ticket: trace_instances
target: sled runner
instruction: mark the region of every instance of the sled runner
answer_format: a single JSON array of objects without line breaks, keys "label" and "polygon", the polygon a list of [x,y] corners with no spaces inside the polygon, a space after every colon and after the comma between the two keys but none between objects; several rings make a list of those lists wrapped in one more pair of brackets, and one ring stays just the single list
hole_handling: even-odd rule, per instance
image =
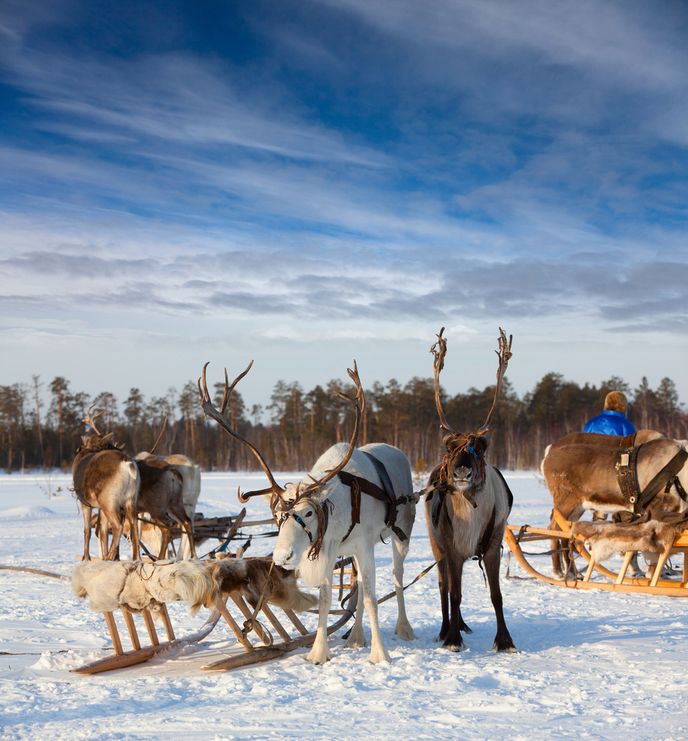
[{"label": "sled runner", "polygon": [[[524,525],[507,525],[504,539],[520,566],[532,577],[553,585],[576,589],[594,589],[682,597],[688,596],[688,523],[680,517],[671,516],[661,520],[652,520],[646,517],[627,524],[607,522],[569,522],[555,509],[554,518],[561,531]],[[549,550],[534,553],[523,549],[542,542],[549,544],[553,538],[565,544],[569,554],[569,569],[562,579],[543,573],[531,563],[530,558],[550,555]],[[633,557],[641,553],[652,554],[653,563],[647,577],[632,576],[628,571]],[[683,553],[683,570],[680,576],[668,579],[662,575],[669,556]],[[602,563],[614,552],[623,552],[623,560],[617,571]],[[581,557],[586,565],[585,571],[579,573],[574,564],[575,557]]]}]

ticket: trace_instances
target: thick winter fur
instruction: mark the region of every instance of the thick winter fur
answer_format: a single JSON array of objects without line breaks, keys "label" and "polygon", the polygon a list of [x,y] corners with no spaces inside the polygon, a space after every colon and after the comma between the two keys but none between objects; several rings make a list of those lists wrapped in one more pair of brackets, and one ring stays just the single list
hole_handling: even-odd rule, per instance
[{"label": "thick winter fur", "polygon": [[101,612],[111,611],[123,606],[135,612],[147,608],[155,610],[162,603],[181,601],[189,603],[193,613],[201,606],[212,607],[224,595],[239,591],[254,607],[264,593],[267,601],[280,607],[300,611],[314,608],[317,598],[298,589],[295,574],[277,566],[270,572],[270,558],[232,559],[218,561],[142,562],[138,561],[102,562],[82,562],[75,567],[72,576],[72,584],[75,594],[81,598],[88,597],[91,609]]},{"label": "thick winter fur", "polygon": [[[111,560],[119,557],[119,545],[126,519],[132,533],[132,556],[138,558],[138,535],[135,525],[140,479],[138,470],[132,459],[112,443],[111,435],[101,436],[83,437],[83,444],[76,454],[72,466],[74,490],[82,509],[84,520],[84,560],[90,560],[91,515],[94,508],[98,508],[109,527],[100,528],[101,551],[106,559]],[[112,541],[108,549],[108,528],[112,533]]]},{"label": "thick winter fur", "polygon": [[162,529],[163,537],[159,549],[159,557],[165,557],[169,543],[169,526],[176,521],[186,534],[190,547],[191,558],[196,557],[193,539],[193,524],[186,512],[183,500],[183,477],[177,468],[169,465],[153,455],[143,460],[136,460],[141,482],[137,508],[139,513],[147,515],[150,520]]},{"label": "thick winter fur", "polygon": [[676,538],[688,525],[687,519],[677,522],[666,522],[648,519],[644,521],[626,524],[583,522],[577,522],[573,524],[572,531],[574,535],[579,535],[585,538],[586,545],[590,550],[596,562],[600,562],[608,558],[615,552],[638,551],[646,553],[661,553],[673,543]]},{"label": "thick winter fur", "polygon": [[[594,435],[592,441],[568,444],[554,443],[546,452],[541,468],[555,507],[568,520],[577,521],[586,510],[595,510],[608,513],[627,511],[632,512],[634,507],[627,503],[619,486],[616,467],[620,447],[614,443],[613,436]],[[641,492],[653,478],[681,449],[681,445],[673,440],[661,437],[648,441],[640,446],[637,461],[638,482]],[[650,503],[649,508],[672,512],[683,512],[688,506],[672,485],[668,493],[662,490]],[[684,466],[677,476],[685,490],[688,486],[688,467]],[[552,556],[554,573],[562,574],[562,565],[557,552]],[[558,529],[553,518],[550,529]],[[611,444],[606,438],[612,438]]]},{"label": "thick winter fur", "polygon": [[[150,462],[152,458],[176,470],[182,476],[182,496],[184,509],[189,521],[193,522],[197,504],[200,495],[201,479],[201,471],[199,466],[193,463],[191,459],[182,454],[172,454],[165,456],[160,456],[145,452],[140,452],[135,459]],[[192,557],[192,541],[185,533],[181,540],[181,554],[183,558]],[[158,528],[156,548],[159,552],[162,545],[162,533]]]},{"label": "thick winter fur", "polygon": [[72,584],[75,594],[80,597],[88,597],[91,609],[103,612],[125,607],[133,611],[139,611],[145,608],[156,609],[160,604],[175,601],[189,602],[193,613],[201,606],[211,607],[217,598],[217,588],[206,563],[195,561],[145,563],[137,561],[123,561],[114,563],[104,562],[82,562],[75,567],[72,577]]},{"label": "thick winter fur", "polygon": [[241,559],[229,558],[209,563],[209,569],[219,591],[223,594],[234,592],[240,592],[254,608],[263,594],[268,602],[282,608],[290,609],[300,612],[314,608],[318,601],[316,597],[300,590],[297,585],[295,573],[276,565],[270,570],[271,558],[259,558]]},{"label": "thick winter fur", "polygon": [[[447,466],[447,459],[433,471],[426,489],[426,516],[432,550],[438,563],[442,618],[442,623],[438,638],[448,650],[458,651],[464,646],[461,631],[471,632],[461,616],[461,588],[463,567],[466,560],[478,555],[483,561],[497,621],[497,632],[494,645],[498,651],[514,651],[515,648],[504,619],[499,576],[501,544],[513,497],[500,472],[480,459],[486,447],[481,445],[475,456],[464,450],[463,455],[458,455],[456,450],[448,445],[448,454],[452,465]],[[444,478],[444,471],[449,471],[449,479]]]},{"label": "thick winter fur", "polygon": [[[400,450],[390,445],[374,443],[355,450],[344,469],[383,487],[373,463],[359,451],[368,451],[385,465],[397,497],[409,497],[410,501],[398,507],[396,524],[408,538],[402,541],[385,525],[386,507],[384,503],[362,492],[360,521],[344,540],[352,522],[351,491],[336,477],[330,480],[317,495],[301,501],[290,511],[297,514],[309,529],[314,540],[318,534],[318,508],[329,507],[328,522],[321,549],[316,558],[309,560],[310,542],[305,531],[293,517],[287,517],[282,525],[273,556],[276,563],[290,569],[295,569],[306,584],[320,587],[318,630],[313,647],[306,659],[319,665],[331,659],[327,643],[327,619],[331,601],[333,567],[338,556],[354,556],[358,573],[358,600],[355,623],[346,645],[354,647],[365,645],[362,621],[364,605],[371,623],[371,663],[390,660],[379,630],[375,589],[375,568],[374,547],[383,538],[392,540],[394,578],[398,609],[396,632],[403,639],[415,638],[406,614],[403,592],[403,563],[407,553],[415,516],[416,500],[413,495],[411,471],[409,461]],[[341,442],[327,450],[318,460],[309,474],[317,480],[340,462],[349,448]],[[285,499],[294,498],[298,485],[293,485],[285,495]],[[312,484],[312,478],[305,478],[302,485]]]}]

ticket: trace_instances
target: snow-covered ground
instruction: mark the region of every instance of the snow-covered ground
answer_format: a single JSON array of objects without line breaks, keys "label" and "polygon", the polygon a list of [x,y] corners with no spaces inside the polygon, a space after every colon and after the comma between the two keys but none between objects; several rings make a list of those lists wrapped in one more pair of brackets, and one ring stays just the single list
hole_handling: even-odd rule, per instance
[{"label": "snow-covered ground", "polygon": [[[434,571],[407,591],[409,616],[418,638],[410,644],[397,640],[393,633],[396,616],[394,599],[380,606],[381,625],[393,661],[387,666],[367,663],[368,649],[346,650],[336,638],[331,662],[322,667],[310,666],[300,650],[278,661],[228,673],[203,673],[197,669],[199,654],[216,652],[229,645],[228,629],[220,625],[204,643],[131,669],[88,677],[69,673],[70,668],[102,655],[110,646],[103,620],[72,594],[69,582],[0,570],[0,738],[324,738],[446,738],[535,738],[688,739],[688,600],[563,589],[528,580],[502,580],[507,621],[519,653],[499,656],[491,651],[496,626],[488,592],[475,562],[465,568],[463,614],[474,632],[466,637],[467,651],[454,655],[435,644],[441,614]],[[0,475],[0,564],[31,566],[68,575],[82,550],[81,516],[69,490],[68,476]],[[210,516],[237,512],[236,487],[263,486],[255,474],[212,474],[204,476],[199,510]],[[546,524],[550,497],[535,474],[514,473],[506,475],[515,495],[512,523]],[[421,506],[407,562],[407,581],[432,561]],[[390,547],[378,545],[378,595],[388,591],[392,580]],[[205,616],[188,617],[185,606],[171,606],[180,634],[200,625]],[[264,541],[251,552],[268,552],[271,541]],[[254,518],[264,515],[261,505],[250,505]],[[511,572],[524,576],[513,563]]]}]

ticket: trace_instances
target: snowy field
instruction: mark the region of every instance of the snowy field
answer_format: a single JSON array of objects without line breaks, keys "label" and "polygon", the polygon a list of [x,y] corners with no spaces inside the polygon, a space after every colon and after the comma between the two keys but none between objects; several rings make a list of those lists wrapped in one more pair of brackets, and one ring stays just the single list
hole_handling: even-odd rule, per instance
[{"label": "snowy field", "polygon": [[[387,666],[367,663],[368,649],[346,650],[338,637],[334,642],[333,660],[321,668],[305,663],[303,649],[275,662],[228,673],[198,672],[199,655],[229,645],[228,629],[221,623],[205,642],[132,669],[90,677],[71,674],[68,669],[100,656],[110,648],[104,621],[73,596],[69,582],[0,570],[0,738],[90,739],[95,738],[200,738],[475,739],[607,738],[612,739],[688,739],[688,600],[590,591],[571,591],[524,579],[502,579],[507,624],[520,652],[501,656],[490,651],[496,627],[489,596],[476,562],[465,568],[463,614],[474,632],[466,637],[467,651],[453,655],[435,643],[441,615],[434,571],[407,591],[408,615],[419,639],[407,644],[393,636],[396,612],[394,599],[380,606],[381,627],[393,661]],[[65,475],[0,475],[0,564],[37,567],[68,576],[82,548],[82,521]],[[236,487],[264,486],[254,474],[211,474],[204,477],[199,510],[208,516],[237,513]],[[550,497],[534,473],[507,474],[515,499],[512,523],[546,524]],[[420,507],[407,564],[407,581],[432,561],[423,514]],[[378,545],[378,596],[391,589],[391,553],[388,546]],[[203,611],[193,620],[181,604],[171,608],[180,635],[202,623]],[[250,505],[252,518],[264,515],[260,504]],[[250,552],[267,553],[270,540]],[[512,562],[511,573],[525,576]]]}]

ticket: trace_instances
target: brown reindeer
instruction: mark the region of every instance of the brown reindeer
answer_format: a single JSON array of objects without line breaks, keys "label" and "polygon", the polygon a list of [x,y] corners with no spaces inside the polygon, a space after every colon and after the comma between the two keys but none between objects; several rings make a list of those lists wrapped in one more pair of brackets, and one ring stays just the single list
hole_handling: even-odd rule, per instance
[{"label": "brown reindeer", "polygon": [[493,646],[499,651],[516,651],[505,621],[499,579],[501,544],[513,497],[500,471],[485,462],[487,444],[486,432],[495,407],[504,373],[511,355],[511,341],[500,328],[497,381],[493,403],[483,426],[474,433],[458,433],[449,426],[443,411],[440,396],[439,376],[444,364],[446,344],[442,328],[431,350],[434,356],[435,400],[446,451],[439,466],[433,470],[426,488],[426,516],[432,550],[438,564],[442,622],[438,638],[448,650],[457,651],[463,647],[461,631],[470,632],[460,611],[463,564],[476,555],[484,564],[497,623],[497,632]]},{"label": "brown reindeer", "polygon": [[[655,438],[629,448],[621,448],[612,436],[595,435],[594,438],[611,437],[610,441],[595,439],[589,442],[555,443],[547,449],[541,468],[555,508],[568,521],[577,521],[587,509],[608,513],[642,514],[654,511],[682,512],[688,509],[688,469],[685,465],[688,453],[679,442],[658,435],[652,431],[642,431],[641,439]],[[636,482],[631,491],[621,487],[619,470],[626,471]],[[560,576],[563,572],[560,552],[555,546],[552,556],[554,572]],[[559,529],[553,517],[550,529]],[[635,457],[635,465],[628,466],[631,457]]]},{"label": "brown reindeer", "polygon": [[[135,459],[160,467],[167,466],[178,473],[182,479],[182,498],[184,510],[187,518],[193,523],[196,507],[200,494],[201,476],[200,467],[184,454],[173,454],[165,455],[155,454],[155,450],[161,442],[167,429],[167,418],[165,418],[159,434],[151,450],[138,453]],[[155,525],[143,523],[141,528],[146,531],[147,542],[155,543],[155,548],[159,551],[163,548],[164,532]],[[187,534],[183,534],[180,547],[182,557],[195,557],[195,551],[194,542]]]},{"label": "brown reindeer", "polygon": [[101,526],[99,534],[102,556],[108,560],[119,558],[119,545],[126,520],[130,527],[133,559],[138,559],[139,553],[138,532],[136,526],[136,509],[140,483],[139,472],[133,460],[112,441],[112,434],[102,435],[96,427],[95,420],[100,414],[92,415],[91,407],[84,422],[90,426],[95,434],[82,438],[82,446],[77,450],[72,467],[74,490],[82,509],[84,520],[84,543],[83,560],[90,560],[90,542],[92,510],[97,507],[112,532],[112,541],[108,548],[108,527]]},{"label": "brown reindeer", "polygon": [[173,522],[177,522],[185,533],[188,540],[191,558],[196,559],[196,554],[193,533],[193,522],[185,510],[183,498],[183,477],[176,467],[168,465],[159,456],[150,456],[143,460],[134,460],[139,472],[141,483],[137,506],[137,512],[147,514],[152,524],[159,528],[162,535],[158,554],[161,559],[166,556],[170,541],[169,528]]}]

